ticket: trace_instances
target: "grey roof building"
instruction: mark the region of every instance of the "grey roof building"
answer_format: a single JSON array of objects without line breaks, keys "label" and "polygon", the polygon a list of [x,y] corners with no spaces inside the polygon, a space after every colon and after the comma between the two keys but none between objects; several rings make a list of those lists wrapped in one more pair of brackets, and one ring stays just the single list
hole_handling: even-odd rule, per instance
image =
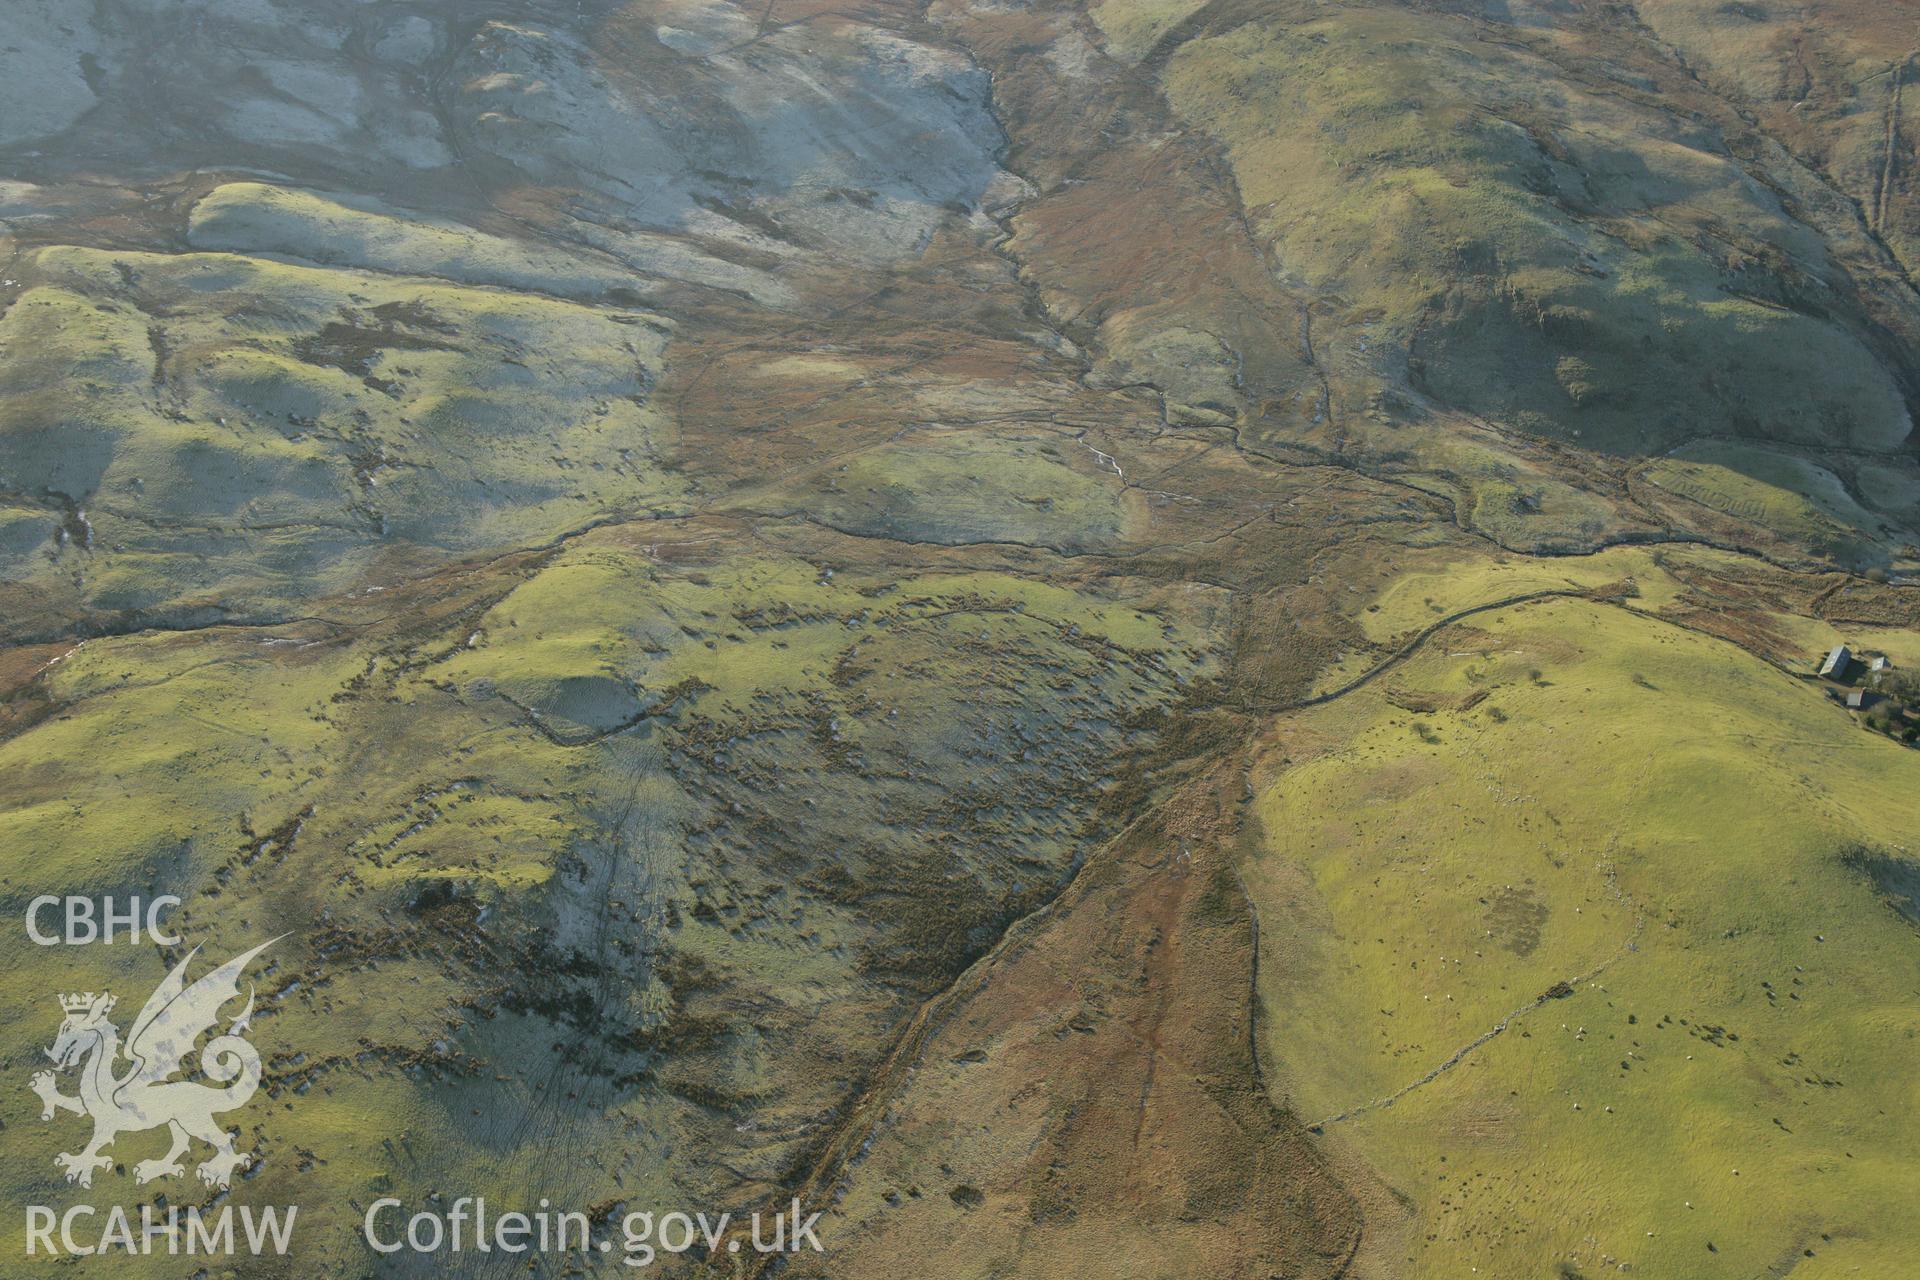
[{"label": "grey roof building", "polygon": [[1850,650],[1844,645],[1836,645],[1828,655],[1818,672],[1821,678],[1838,678],[1844,676],[1852,661]]}]

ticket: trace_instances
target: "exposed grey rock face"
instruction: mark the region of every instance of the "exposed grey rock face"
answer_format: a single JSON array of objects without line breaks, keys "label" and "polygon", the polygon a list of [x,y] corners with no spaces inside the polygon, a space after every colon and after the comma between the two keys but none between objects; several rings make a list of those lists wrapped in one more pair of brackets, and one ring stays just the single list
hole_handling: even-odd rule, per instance
[{"label": "exposed grey rock face", "polygon": [[[123,175],[159,176],[188,169],[250,170],[429,210],[501,204],[530,183],[577,200],[619,263],[634,251],[646,270],[716,283],[725,274],[709,261],[681,262],[618,239],[635,231],[697,236],[763,254],[805,249],[871,260],[915,252],[944,220],[974,216],[992,187],[1012,182],[995,161],[1002,139],[987,109],[987,78],[963,57],[860,22],[833,20],[763,32],[743,10],[709,0],[630,5],[442,4],[399,8],[350,0],[104,0],[91,8],[44,0],[9,5],[9,49],[0,50],[0,150],[13,148],[37,177],[60,178],[110,161]],[[732,279],[718,285],[755,294],[754,282]]]},{"label": "exposed grey rock face", "polygon": [[107,0],[86,7],[53,0],[20,0],[7,19],[28,32],[0,84],[0,146],[34,146],[48,171],[109,160],[129,175],[223,163],[295,170],[318,163],[380,179],[452,163],[425,91],[427,63],[438,39],[428,19],[350,0],[204,0],[170,4],[151,0]]},{"label": "exposed grey rock face", "polygon": [[49,136],[70,126],[97,102],[88,81],[87,66],[100,55],[102,40],[76,7],[57,0],[20,0],[7,6],[4,47],[0,47],[0,113],[0,146],[10,146]]},{"label": "exposed grey rock face", "polygon": [[463,153],[491,157],[540,185],[583,188],[602,212],[648,229],[681,229],[740,239],[759,231],[799,245],[861,256],[911,253],[952,209],[972,210],[1002,174],[994,159],[999,133],[986,108],[987,80],[964,59],[862,24],[783,30],[761,37],[735,8],[686,6],[670,22],[632,33],[617,67],[556,28],[501,22],[486,23],[456,61],[455,129]]}]

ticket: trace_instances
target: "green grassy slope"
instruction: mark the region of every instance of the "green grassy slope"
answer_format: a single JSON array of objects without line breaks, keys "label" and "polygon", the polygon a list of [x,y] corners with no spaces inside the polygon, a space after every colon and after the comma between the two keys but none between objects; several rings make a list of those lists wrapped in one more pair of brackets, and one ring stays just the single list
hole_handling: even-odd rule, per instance
[{"label": "green grassy slope", "polygon": [[1245,869],[1256,900],[1306,923],[1301,935],[1279,939],[1264,970],[1264,1046],[1286,1102],[1337,1146],[1360,1153],[1405,1203],[1375,1225],[1380,1262],[1397,1275],[1478,1268],[1480,1276],[1595,1275],[1624,1263],[1647,1275],[1749,1276],[1792,1257],[1795,1275],[1899,1275],[1919,1258],[1901,1208],[1920,1188],[1914,1160],[1920,955],[1912,926],[1857,867],[1862,855],[1913,864],[1911,833],[1920,827],[1909,752],[1867,733],[1816,691],[1719,642],[1605,605],[1551,602],[1481,616],[1440,636],[1381,687],[1281,722],[1260,809],[1268,849]]},{"label": "green grassy slope", "polygon": [[340,588],[384,559],[404,563],[410,547],[438,553],[538,543],[607,516],[671,507],[678,488],[656,465],[671,428],[648,399],[670,327],[655,316],[427,280],[318,269],[230,255],[165,255],[56,248],[34,255],[31,287],[0,319],[0,425],[8,489],[38,506],[48,535],[65,520],[68,537],[18,545],[8,576],[48,597],[129,611],[200,606],[242,613]]},{"label": "green grassy slope", "polygon": [[[211,954],[286,929],[261,982],[259,1032],[272,1104],[253,1113],[242,1139],[264,1158],[249,1201],[303,1204],[307,1244],[290,1275],[363,1266],[354,1205],[389,1190],[415,1201],[455,1180],[499,1204],[548,1197],[586,1206],[622,1194],[665,1205],[774,1194],[887,1041],[887,1029],[1067,877],[1115,779],[1129,724],[1214,672],[1212,606],[1203,598],[1104,595],[991,571],[895,575],[744,546],[715,531],[652,535],[643,527],[581,541],[537,569],[463,576],[465,598],[397,603],[398,627],[341,636],[318,624],[92,640],[66,654],[46,680],[61,713],[0,744],[9,789],[0,842],[42,855],[7,874],[5,899],[17,916],[30,894],[174,891],[186,898],[181,924]],[[0,1156],[0,1182],[24,1202],[70,1202],[48,1157],[68,1137],[23,1089],[0,1099],[0,1123],[24,1138]],[[165,969],[150,949],[97,948],[61,956],[58,982],[138,999]],[[58,1010],[38,982],[0,992],[8,1059],[25,1062],[52,1037]],[[0,939],[8,967],[45,975],[46,954],[13,933]],[[116,1145],[129,1168],[160,1134]],[[129,1274],[174,1274],[164,1258]]]}]

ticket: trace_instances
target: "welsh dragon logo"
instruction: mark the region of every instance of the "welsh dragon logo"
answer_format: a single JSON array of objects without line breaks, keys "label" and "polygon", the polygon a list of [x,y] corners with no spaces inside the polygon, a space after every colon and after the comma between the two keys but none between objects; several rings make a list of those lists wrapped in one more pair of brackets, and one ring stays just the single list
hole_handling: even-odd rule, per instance
[{"label": "welsh dragon logo", "polygon": [[[256,1091],[261,1077],[261,1057],[244,1037],[255,1006],[250,988],[245,1007],[224,1032],[207,1042],[197,1055],[201,1071],[214,1085],[172,1079],[202,1034],[216,1026],[222,1007],[239,996],[238,981],[246,966],[275,939],[243,953],[189,985],[185,972],[200,948],[194,948],[162,981],[132,1022],[123,1048],[117,1028],[108,1018],[116,999],[106,992],[60,996],[65,1019],[48,1054],[60,1071],[80,1064],[78,1097],[60,1093],[53,1070],[38,1072],[29,1083],[43,1102],[42,1121],[64,1110],[93,1119],[93,1138],[82,1151],[54,1157],[68,1182],[89,1187],[95,1170],[112,1166],[115,1159],[101,1153],[120,1134],[168,1126],[172,1145],[163,1158],[139,1161],[133,1171],[137,1184],[185,1174],[181,1160],[196,1138],[214,1148],[211,1157],[196,1167],[200,1180],[214,1187],[228,1188],[234,1171],[251,1163],[251,1154],[235,1151],[232,1136],[213,1117],[244,1105]],[[123,1055],[130,1066],[116,1075],[116,1059]]]}]

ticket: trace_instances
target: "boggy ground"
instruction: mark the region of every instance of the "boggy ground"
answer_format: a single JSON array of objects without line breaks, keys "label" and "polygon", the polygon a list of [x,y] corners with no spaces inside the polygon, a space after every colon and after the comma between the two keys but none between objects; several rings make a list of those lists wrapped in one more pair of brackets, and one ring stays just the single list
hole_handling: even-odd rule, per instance
[{"label": "boggy ground", "polygon": [[[358,1239],[358,1207],[379,1196],[744,1211],[807,1197],[829,1251],[791,1274],[1370,1276],[1901,1274],[1913,1268],[1911,873],[1915,753],[1863,731],[1803,677],[1837,640],[1920,663],[1914,349],[1903,70],[1849,98],[1844,67],[1900,66],[1881,14],[1373,5],[1005,4],[102,4],[89,14],[23,0],[12,16],[0,133],[0,840],[7,911],[40,893],[177,892],[189,941],[232,952],[287,930],[259,987],[267,1100],[235,1119],[259,1161],[234,1198],[303,1205],[299,1255],[235,1263],[236,1275],[507,1275],[507,1258],[375,1259]],[[53,1036],[55,987],[143,995],[177,956],[114,947],[58,958],[3,932],[0,1057],[19,1076]],[[74,1139],[23,1089],[0,1096],[0,1179],[17,1201],[72,1201],[50,1161]],[[202,1190],[110,1172],[90,1195],[191,1203]],[[1800,49],[1807,107],[1781,106],[1765,68]],[[725,1250],[660,1268],[745,1273],[761,1264]],[[613,1274],[619,1259],[584,1255],[550,1269]]]}]

